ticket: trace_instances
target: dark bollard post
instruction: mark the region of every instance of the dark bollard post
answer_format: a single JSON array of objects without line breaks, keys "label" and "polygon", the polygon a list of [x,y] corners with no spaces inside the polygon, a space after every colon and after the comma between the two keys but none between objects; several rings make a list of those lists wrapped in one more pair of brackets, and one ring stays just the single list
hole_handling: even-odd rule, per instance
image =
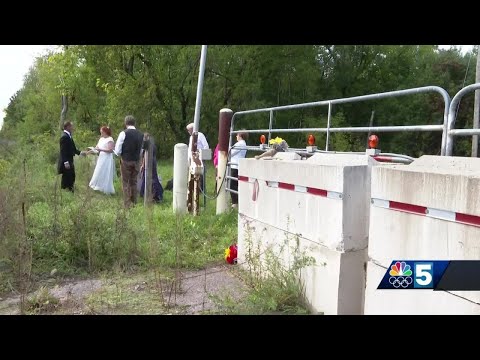
[{"label": "dark bollard post", "polygon": [[216,206],[216,215],[226,212],[228,209],[228,195],[225,190],[227,183],[227,179],[223,176],[229,173],[226,171],[227,167],[231,121],[233,116],[233,111],[229,109],[221,109],[219,116],[219,134],[218,141],[219,145],[218,158],[218,166],[216,182],[217,182],[217,188],[216,190],[218,194]]}]

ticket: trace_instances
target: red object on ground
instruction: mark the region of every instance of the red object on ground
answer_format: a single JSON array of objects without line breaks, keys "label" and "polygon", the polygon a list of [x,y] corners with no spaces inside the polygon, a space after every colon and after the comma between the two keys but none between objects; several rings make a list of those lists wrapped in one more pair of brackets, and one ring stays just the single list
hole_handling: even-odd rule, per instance
[{"label": "red object on ground", "polygon": [[237,262],[237,245],[235,244],[236,245],[231,245],[225,252],[225,260],[230,264],[236,264]]}]

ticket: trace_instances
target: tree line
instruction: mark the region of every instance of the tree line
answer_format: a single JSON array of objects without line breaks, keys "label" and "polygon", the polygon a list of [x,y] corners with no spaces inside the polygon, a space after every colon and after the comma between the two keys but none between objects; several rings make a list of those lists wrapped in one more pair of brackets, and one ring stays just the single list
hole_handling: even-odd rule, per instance
[{"label": "tree line", "polygon": [[[7,108],[1,137],[23,141],[32,141],[40,134],[47,137],[58,136],[61,120],[67,118],[73,120],[84,139],[96,138],[100,125],[109,125],[117,135],[121,130],[124,116],[132,113],[138,120],[140,129],[150,132],[159,144],[159,157],[172,157],[174,144],[189,141],[185,125],[193,122],[201,45],[70,45],[38,57],[26,76],[23,87],[13,95]],[[432,85],[443,87],[452,96],[464,86],[474,83],[476,50],[463,54],[457,49],[441,50],[435,45],[212,45],[208,47],[201,111],[200,129],[206,135],[212,149],[216,144],[218,136],[218,114],[220,109],[229,108],[236,111],[355,96]],[[373,113],[373,126],[394,125],[443,124],[443,100],[438,94],[425,94],[333,106],[332,126],[368,126]],[[384,151],[406,154],[417,157],[423,154],[440,154],[441,133],[419,133],[380,134],[380,148]],[[274,128],[325,127],[327,122],[327,107],[275,113]],[[364,151],[368,134],[332,134],[329,149],[340,151]],[[462,99],[458,112],[457,127],[472,126],[474,93]],[[268,128],[268,113],[239,119],[239,126],[247,128]],[[459,138],[456,142],[454,155],[470,156],[472,138]],[[305,147],[307,134],[277,134],[287,140],[291,147]],[[323,148],[325,136],[315,133],[319,147]],[[255,136],[251,136],[249,145],[259,144]]]}]

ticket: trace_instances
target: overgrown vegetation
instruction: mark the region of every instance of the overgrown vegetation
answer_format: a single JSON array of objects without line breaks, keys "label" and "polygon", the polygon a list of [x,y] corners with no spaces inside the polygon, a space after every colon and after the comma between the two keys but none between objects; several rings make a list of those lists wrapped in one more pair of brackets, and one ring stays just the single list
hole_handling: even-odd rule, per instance
[{"label": "overgrown vegetation", "polygon": [[322,264],[316,264],[315,259],[309,255],[307,250],[301,248],[299,237],[288,233],[284,233],[284,238],[265,244],[251,226],[246,221],[245,228],[243,269],[237,269],[236,273],[246,284],[249,290],[240,302],[232,296],[215,296],[214,300],[218,303],[222,313],[229,314],[308,314],[309,310],[305,300],[305,291],[301,272],[310,266],[322,266]]},{"label": "overgrown vegetation", "polygon": [[[55,174],[55,165],[49,162],[48,144],[32,143],[22,146],[12,145],[13,154],[5,157],[6,171],[0,182],[0,233],[2,237],[0,244],[1,292],[15,292],[21,295],[21,313],[40,314],[66,311],[51,296],[46,288],[27,297],[42,281],[53,276],[60,278],[68,276],[122,278],[121,274],[150,273],[148,291],[138,293],[129,287],[132,282],[124,278],[94,294],[86,300],[87,313],[178,313],[181,309],[170,309],[176,295],[183,289],[179,270],[199,269],[224,263],[224,249],[237,241],[237,211],[232,211],[220,216],[215,215],[215,202],[209,202],[199,217],[174,215],[172,208],[172,192],[164,191],[164,203],[146,209],[141,202],[129,211],[124,211],[119,179],[115,180],[116,195],[108,196],[94,192],[87,186],[94,167],[89,158],[76,158],[77,186],[74,194],[59,189],[60,176]],[[263,278],[244,277],[251,290],[244,308],[234,310],[241,313],[269,313],[274,312],[301,313],[306,311],[302,304],[302,292],[295,280],[298,268],[283,269],[275,259],[267,255],[265,265],[260,272],[271,271],[276,276]],[[172,161],[160,161],[158,168],[164,183],[172,177]],[[210,195],[214,192],[214,173],[211,167],[207,171],[207,190]],[[251,267],[262,266],[253,257]]]},{"label": "overgrown vegetation", "polygon": [[[141,201],[133,210],[124,211],[119,179],[115,181],[116,195],[108,196],[94,192],[87,186],[93,169],[89,159],[80,158],[76,160],[77,186],[75,194],[59,190],[59,176],[55,174],[55,166],[46,160],[46,155],[32,150],[33,144],[29,149],[24,148],[24,153],[31,156],[25,160],[25,174],[20,154],[9,159],[8,175],[0,183],[0,234],[2,238],[0,245],[1,284],[3,290],[17,289],[23,278],[17,274],[21,261],[24,267],[30,262],[29,257],[20,257],[20,253],[31,254],[31,264],[34,275],[49,274],[54,268],[58,275],[93,273],[115,269],[124,270],[139,268],[201,268],[209,264],[221,262],[224,248],[236,240],[236,213],[228,213],[221,216],[215,216],[215,202],[209,202],[201,217],[188,216],[178,217],[172,211],[172,192],[165,191],[163,204],[153,206],[150,216],[145,210]],[[159,172],[164,180],[172,178],[172,161],[167,161],[159,163]],[[215,183],[213,171],[208,171],[207,188],[211,195]],[[23,219],[23,209],[25,209],[25,225]],[[25,242],[28,246],[27,252],[24,248]]]},{"label": "overgrown vegetation", "polygon": [[59,300],[55,297],[49,292],[48,288],[42,286],[35,294],[27,299],[26,307],[25,312],[28,314],[47,314],[53,312],[59,304]]},{"label": "overgrown vegetation", "polygon": [[89,295],[86,299],[86,305],[90,312],[96,314],[145,314],[156,315],[169,313],[169,308],[168,303],[164,301],[163,293],[163,289],[152,275],[146,277],[143,272],[139,275],[131,275],[127,277],[116,275],[110,276],[106,279],[107,285],[100,290]]}]

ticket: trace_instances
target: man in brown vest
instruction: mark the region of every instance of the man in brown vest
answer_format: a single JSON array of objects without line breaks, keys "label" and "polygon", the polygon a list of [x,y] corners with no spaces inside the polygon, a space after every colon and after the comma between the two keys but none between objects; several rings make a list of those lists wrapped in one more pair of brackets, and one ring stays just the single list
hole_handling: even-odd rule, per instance
[{"label": "man in brown vest", "polygon": [[131,115],[125,116],[125,125],[126,129],[119,134],[115,147],[115,151],[116,155],[121,157],[121,171],[124,200],[125,207],[130,207],[136,203],[137,195],[137,178],[140,166],[140,158],[143,142],[143,133],[139,131],[135,128],[135,118]]}]

